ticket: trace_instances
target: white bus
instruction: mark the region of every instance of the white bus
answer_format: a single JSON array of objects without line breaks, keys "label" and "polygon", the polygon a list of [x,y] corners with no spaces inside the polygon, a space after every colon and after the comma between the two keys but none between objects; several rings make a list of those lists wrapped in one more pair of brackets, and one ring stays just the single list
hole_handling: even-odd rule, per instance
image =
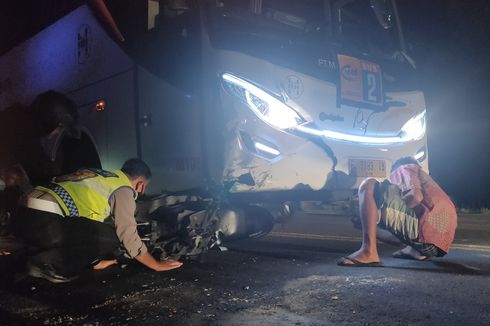
[{"label": "white bus", "polygon": [[165,191],[202,187],[211,182],[221,183],[248,173],[254,178],[254,185],[237,184],[230,190],[236,196],[258,204],[279,203],[300,199],[349,200],[365,177],[387,178],[393,161],[403,156],[413,156],[428,171],[428,155],[426,131],[426,106],[423,94],[415,80],[415,64],[407,51],[395,0],[170,0],[164,1],[96,0],[85,3],[0,57],[0,107],[5,108],[17,102],[28,104],[37,94],[50,89],[61,91],[77,103],[84,128],[81,148],[92,148],[94,164],[106,169],[118,168],[126,158],[139,156],[151,166],[155,176],[149,191],[155,195]]}]

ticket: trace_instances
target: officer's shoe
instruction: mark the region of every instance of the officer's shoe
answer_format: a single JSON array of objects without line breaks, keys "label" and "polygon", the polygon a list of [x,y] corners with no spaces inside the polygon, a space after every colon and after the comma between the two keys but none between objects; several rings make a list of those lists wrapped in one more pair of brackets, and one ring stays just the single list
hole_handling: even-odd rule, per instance
[{"label": "officer's shoe", "polygon": [[47,280],[53,283],[65,283],[70,282],[78,278],[78,275],[63,275],[57,271],[51,264],[38,264],[28,263],[28,274],[33,277],[38,278],[42,278]]}]

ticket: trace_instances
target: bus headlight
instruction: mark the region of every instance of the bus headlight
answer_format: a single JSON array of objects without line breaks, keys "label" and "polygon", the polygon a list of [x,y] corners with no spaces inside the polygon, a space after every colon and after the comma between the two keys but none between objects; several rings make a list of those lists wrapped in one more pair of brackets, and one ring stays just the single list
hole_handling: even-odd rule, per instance
[{"label": "bus headlight", "polygon": [[305,121],[297,112],[275,97],[257,86],[249,82],[231,74],[225,72],[222,76],[226,90],[244,102],[259,118],[272,126],[281,129],[288,129],[299,125],[305,122]]},{"label": "bus headlight", "polygon": [[423,112],[412,118],[408,121],[404,125],[401,130],[401,138],[405,141],[418,140],[422,138],[425,134],[426,130],[426,111],[424,110]]}]

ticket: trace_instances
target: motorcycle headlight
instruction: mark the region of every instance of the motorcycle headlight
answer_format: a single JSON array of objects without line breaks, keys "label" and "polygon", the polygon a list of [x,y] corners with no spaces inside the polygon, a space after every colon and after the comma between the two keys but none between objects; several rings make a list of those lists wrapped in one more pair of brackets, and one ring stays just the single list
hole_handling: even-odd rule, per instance
[{"label": "motorcycle headlight", "polygon": [[280,129],[288,129],[300,125],[306,121],[293,109],[272,95],[255,85],[238,77],[228,73],[222,75],[225,88],[232,94],[244,102],[260,119],[273,126]]},{"label": "motorcycle headlight", "polygon": [[404,124],[401,130],[401,138],[405,141],[416,140],[420,139],[425,135],[426,129],[426,111],[424,110],[423,112],[412,118]]}]

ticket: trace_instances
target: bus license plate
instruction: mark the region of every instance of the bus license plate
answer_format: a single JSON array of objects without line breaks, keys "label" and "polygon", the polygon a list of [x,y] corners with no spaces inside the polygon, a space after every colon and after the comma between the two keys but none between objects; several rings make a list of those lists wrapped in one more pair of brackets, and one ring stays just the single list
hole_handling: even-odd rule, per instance
[{"label": "bus license plate", "polygon": [[376,178],[386,177],[386,165],[384,160],[378,160],[356,159],[349,159],[349,173],[358,177],[378,177]]}]

